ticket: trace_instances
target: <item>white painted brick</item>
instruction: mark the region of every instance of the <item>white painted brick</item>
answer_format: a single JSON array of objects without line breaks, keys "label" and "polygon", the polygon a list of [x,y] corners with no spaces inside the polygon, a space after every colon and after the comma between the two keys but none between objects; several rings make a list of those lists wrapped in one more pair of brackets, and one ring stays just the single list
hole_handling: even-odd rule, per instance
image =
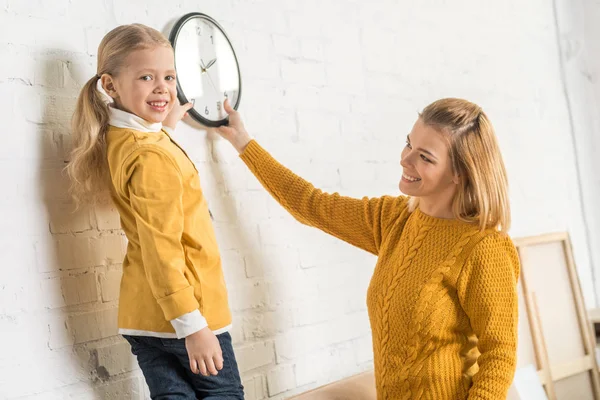
[{"label": "white painted brick", "polygon": [[325,84],[325,69],[323,64],[312,61],[288,60],[282,60],[281,65],[282,76],[285,82],[319,86]]},{"label": "white painted brick", "polygon": [[321,352],[309,353],[303,356],[295,363],[296,380],[298,387],[317,382],[321,385],[328,383],[334,380],[340,379],[347,375],[343,372],[348,366],[355,365],[354,355],[350,346],[336,346],[327,349]]},{"label": "white painted brick", "polygon": [[140,19],[140,15],[148,15],[148,3],[145,3],[142,5],[134,3],[123,2],[114,5],[114,16],[116,19],[117,24],[129,24],[137,22],[141,22]]},{"label": "white painted brick", "polygon": [[374,361],[373,360],[373,347],[371,334],[370,335],[357,339],[353,341],[351,346],[354,350],[357,364],[362,364]]},{"label": "white painted brick", "polygon": [[250,400],[260,400],[266,398],[267,394],[265,387],[265,379],[263,375],[255,376],[249,378],[243,379],[243,383],[245,395],[245,399]]},{"label": "white painted brick", "polygon": [[62,201],[58,200],[53,202],[49,205],[48,210],[50,221],[50,229],[51,233],[59,233],[80,232],[92,229],[90,214],[90,209],[86,206],[81,206],[76,212],[74,205],[71,201]]},{"label": "white painted brick", "polygon": [[116,209],[111,200],[107,197],[102,197],[99,201],[94,208],[94,213],[95,217],[96,225],[99,230],[112,230],[121,228],[120,219],[119,215]]},{"label": "white painted brick", "polygon": [[[81,382],[60,387],[59,389],[44,392],[31,395],[17,397],[20,400],[92,400],[96,400],[97,396],[90,384]],[[9,397],[0,397],[0,399],[6,399]]]},{"label": "white painted brick", "polygon": [[76,344],[78,344],[109,337],[117,335],[117,308],[112,308],[104,310],[74,315],[70,315],[67,326],[70,332],[72,332]]},{"label": "white painted brick", "polygon": [[323,45],[321,40],[315,39],[302,39],[300,43],[301,52],[303,57],[310,60],[321,61],[324,59],[323,54]]},{"label": "white painted brick", "polygon": [[317,38],[323,36],[324,23],[327,17],[318,13],[312,11],[307,7],[302,7],[289,14],[290,30],[291,35],[296,37]]},{"label": "white painted brick", "polygon": [[244,46],[239,51],[240,65],[247,76],[265,79],[275,79],[279,78],[279,64],[274,52],[273,44],[270,35],[264,33],[252,31],[245,31],[243,39]]},{"label": "white painted brick", "polygon": [[38,132],[41,137],[41,146],[40,153],[42,159],[49,161],[61,159],[62,157],[60,145],[57,140],[60,135],[55,135],[53,131],[49,129],[40,129]]},{"label": "white painted brick", "polygon": [[260,367],[268,365],[275,361],[275,355],[273,342],[260,342],[236,348],[236,356],[239,368],[242,374]]},{"label": "white painted brick", "polygon": [[244,338],[243,325],[241,319],[238,314],[233,314],[233,321],[231,330],[229,332],[232,338],[232,342],[234,346],[236,346],[244,342]]},{"label": "white painted brick", "polygon": [[279,362],[296,359],[303,354],[308,354],[325,346],[327,344],[321,339],[323,339],[325,324],[302,327],[287,331],[276,338],[275,343],[276,352]]},{"label": "white painted brick", "polygon": [[54,308],[88,303],[97,301],[98,297],[98,293],[96,283],[96,278],[94,273],[84,273],[79,275],[67,277],[44,280],[40,286],[41,292],[50,293],[56,293],[56,300],[48,302],[47,307]]},{"label": "white painted brick", "polygon": [[244,194],[244,197],[237,200],[239,204],[237,208],[239,209],[240,215],[245,215],[250,216],[255,220],[267,220],[270,216],[270,209],[277,206],[275,200],[265,191],[258,191],[254,192],[248,192]]},{"label": "white painted brick", "polygon": [[[395,34],[391,31],[383,29],[375,25],[365,28],[362,34],[362,42],[363,46],[365,67],[369,70],[378,72],[391,73],[398,72],[398,67],[394,61],[392,49],[396,49],[396,41]],[[378,46],[372,46],[371,43],[378,43]]]},{"label": "white painted brick", "polygon": [[[294,242],[298,234],[300,228],[296,224],[290,225],[291,217],[287,215],[284,218],[270,219],[261,223],[258,227],[258,233],[260,242],[262,246],[285,246],[291,242]],[[285,235],[281,234],[285,231]]]},{"label": "white painted brick", "polygon": [[25,17],[32,17],[44,19],[47,18],[60,18],[66,15],[69,4],[69,0],[57,0],[50,6],[43,0],[29,0],[25,1],[13,0],[8,0],[8,10],[12,13]]},{"label": "white painted brick", "polygon": [[278,306],[310,297],[317,296],[318,290],[307,274],[301,270],[294,270],[289,273],[287,277],[279,280],[271,279],[268,284],[268,293],[271,306]]},{"label": "white painted brick", "polygon": [[301,54],[300,45],[298,41],[295,37],[280,35],[273,35],[272,38],[275,51],[278,55],[293,58],[298,58]]},{"label": "white painted brick", "polygon": [[292,313],[286,309],[281,309],[273,311],[267,311],[255,314],[248,315],[243,318],[243,325],[244,337],[247,339],[262,339],[271,337],[288,329],[292,326]]},{"label": "white painted brick", "polygon": [[272,140],[278,140],[284,142],[289,145],[289,140],[297,140],[298,131],[297,128],[297,122],[295,113],[290,110],[276,109],[270,113],[269,118],[268,129],[265,133],[265,140],[268,134],[270,144]]},{"label": "white painted brick", "polygon": [[339,166],[339,171],[341,179],[341,186],[346,189],[351,190],[354,188],[363,186],[367,182],[372,182],[376,180],[376,170],[368,163],[361,164],[363,165],[349,164]]},{"label": "white painted brick", "polygon": [[283,248],[276,246],[265,246],[259,251],[244,257],[245,263],[246,277],[251,278],[268,276],[273,277],[284,278],[294,271],[299,265],[299,257],[297,252],[292,249]]},{"label": "white painted brick", "polygon": [[90,27],[85,29],[86,46],[86,50],[88,54],[97,55],[97,51],[100,43],[102,39],[107,32],[107,30],[103,28],[95,27]]},{"label": "white painted brick", "polygon": [[[236,16],[234,20],[236,25],[241,25],[246,28],[254,31],[258,31],[266,33],[284,35],[289,33],[288,24],[288,15],[281,10],[280,7],[273,7],[271,3],[264,1],[259,1],[255,2],[244,2],[238,3],[234,2],[230,14]],[[221,9],[222,7],[216,5],[216,9]],[[248,15],[253,15],[253,18],[248,18]]]},{"label": "white painted brick", "polygon": [[296,381],[298,386],[304,386],[318,381],[328,374],[327,370],[329,366],[326,362],[328,359],[321,353],[313,354],[303,357],[295,363]]},{"label": "white painted brick", "polygon": [[347,302],[345,298],[337,293],[334,295],[320,294],[320,296],[316,298],[311,298],[298,304],[292,311],[294,326],[306,326],[325,322],[332,319],[344,312],[344,304]]},{"label": "white painted brick", "polygon": [[102,399],[109,400],[141,400],[143,391],[141,379],[137,377],[133,377],[115,382],[111,382],[106,385],[98,387],[96,391]]},{"label": "white painted brick", "polygon": [[48,347],[51,349],[58,349],[75,344],[73,335],[71,331],[67,328],[67,322],[66,318],[61,316],[62,317],[55,317],[50,320],[48,324]]},{"label": "white painted brick", "polygon": [[244,259],[238,250],[225,250],[221,252],[221,260],[222,266],[225,276],[227,282],[237,282],[245,280],[245,266]]},{"label": "white painted brick", "polygon": [[307,111],[298,112],[299,134],[302,138],[309,138],[317,132],[326,137],[329,138],[333,137],[338,138],[340,133],[340,127],[341,123],[338,117],[329,113],[317,111]]},{"label": "white painted brick", "polygon": [[95,350],[97,358],[97,369],[101,368],[108,373],[109,376],[112,376],[127,372],[134,371],[137,367],[137,363],[135,358],[131,352],[131,347],[127,341],[121,341],[120,342],[96,348]]},{"label": "white painted brick", "polygon": [[38,68],[35,72],[34,83],[36,85],[60,89],[67,87],[75,87],[75,83],[71,75],[69,68],[70,60],[50,59],[42,59],[38,61]]},{"label": "white painted brick", "polygon": [[50,48],[57,49],[63,49],[71,51],[84,48],[84,41],[83,28],[77,24],[58,24],[51,18],[31,18],[28,16],[11,16],[11,23],[0,26],[0,37],[10,38],[12,44],[27,45],[37,50]]},{"label": "white painted brick", "polygon": [[281,365],[275,368],[270,370],[267,374],[267,378],[268,390],[270,396],[274,396],[296,387],[295,376],[293,365],[289,364]]},{"label": "white painted brick", "polygon": [[74,236],[70,235],[57,235],[56,240],[57,256],[59,264],[59,269],[64,270],[77,269],[122,262],[126,247],[124,235],[107,235],[98,237],[78,235]]},{"label": "white painted brick", "polygon": [[329,87],[340,92],[352,94],[362,94],[365,90],[365,81],[363,69],[354,63],[332,62],[328,62],[325,66],[327,83],[331,86]]},{"label": "white painted brick", "polygon": [[[127,241],[125,236],[121,234],[107,235],[109,234],[101,236],[98,240],[97,238],[98,243],[94,244],[94,248],[100,248],[104,254],[103,258],[110,263],[121,263],[126,253]],[[102,258],[102,255],[99,257]]]},{"label": "white painted brick", "polygon": [[55,240],[50,235],[46,234],[47,235],[40,235],[35,237],[32,244],[35,260],[35,265],[38,272],[50,272],[59,270],[61,266],[57,256],[57,248]]},{"label": "white painted brick", "polygon": [[0,82],[13,81],[30,86],[34,80],[34,75],[35,65],[31,62],[32,56],[27,46],[21,45],[16,45],[12,43],[8,43],[4,44],[0,44],[0,58],[4,60],[0,68]]},{"label": "white painted brick", "polygon": [[100,291],[102,298],[102,302],[107,302],[111,301],[118,300],[120,291],[120,285],[122,274],[122,270],[112,269],[100,274],[99,275]]},{"label": "white painted brick", "polygon": [[267,303],[267,294],[265,290],[265,285],[258,282],[245,282],[239,285],[229,285],[230,306],[235,311],[242,311],[252,309],[259,309],[264,307]]}]

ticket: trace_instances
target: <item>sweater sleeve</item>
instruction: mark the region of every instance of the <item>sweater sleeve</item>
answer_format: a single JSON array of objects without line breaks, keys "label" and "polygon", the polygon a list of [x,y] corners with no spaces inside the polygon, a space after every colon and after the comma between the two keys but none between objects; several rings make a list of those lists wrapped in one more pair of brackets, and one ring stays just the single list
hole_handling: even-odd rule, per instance
[{"label": "sweater sleeve", "polygon": [[406,197],[396,197],[386,196],[379,198],[368,198],[356,199],[342,196],[337,193],[329,194],[321,191],[279,163],[253,139],[247,146],[241,157],[251,171],[271,195],[296,219],[303,224],[317,228],[340,239],[369,252],[377,255],[383,238],[386,233],[387,229],[407,205]]},{"label": "sweater sleeve", "polygon": [[181,241],[184,223],[184,216],[182,203],[183,189],[182,177],[177,164],[163,150],[149,146],[145,146],[128,157],[124,166],[121,185],[129,197],[132,211],[136,222],[145,274],[153,294],[161,308],[166,319],[170,321],[198,309],[199,304],[194,294],[194,289],[184,275],[186,267],[184,251]]},{"label": "sweater sleeve", "polygon": [[458,294],[461,305],[468,316],[473,330],[478,340],[478,348],[481,354],[478,359],[479,370],[473,377],[473,384],[469,392],[469,400],[496,400],[505,399],[513,378],[516,366],[518,315],[518,304],[517,283],[519,275],[519,259],[515,248],[509,236],[496,232],[487,236],[476,245],[461,272],[458,283]]}]

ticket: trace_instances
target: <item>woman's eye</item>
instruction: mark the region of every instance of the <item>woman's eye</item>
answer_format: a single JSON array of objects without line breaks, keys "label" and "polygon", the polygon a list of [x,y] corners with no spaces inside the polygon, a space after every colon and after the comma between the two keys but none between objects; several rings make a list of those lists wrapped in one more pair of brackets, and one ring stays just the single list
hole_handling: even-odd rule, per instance
[{"label": "woman's eye", "polygon": [[430,160],[426,157],[423,155],[421,155],[421,158],[425,161],[431,163],[431,160]]},{"label": "woman's eye", "polygon": [[165,78],[167,81],[172,81],[176,79],[175,76],[170,75]]},{"label": "woman's eye", "polygon": [[406,143],[406,147],[410,148],[411,150],[412,148],[411,144],[407,141]]},{"label": "woman's eye", "polygon": [[149,81],[153,78],[149,75],[144,75],[146,76],[142,76],[140,79],[145,81]]}]

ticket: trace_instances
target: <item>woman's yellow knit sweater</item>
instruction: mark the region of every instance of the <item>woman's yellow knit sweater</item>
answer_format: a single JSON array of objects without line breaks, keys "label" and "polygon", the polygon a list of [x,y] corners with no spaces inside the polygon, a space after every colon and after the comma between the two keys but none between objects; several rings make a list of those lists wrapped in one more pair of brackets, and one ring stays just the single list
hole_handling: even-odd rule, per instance
[{"label": "woman's yellow knit sweater", "polygon": [[433,218],[418,211],[408,212],[406,196],[354,199],[322,192],[278,163],[253,140],[240,157],[274,198],[300,222],[315,227],[378,256],[377,264],[368,290],[367,301],[373,336],[374,361],[378,399],[417,399],[450,400],[505,399],[515,371],[517,339],[517,281],[519,273],[519,260],[514,246],[509,237],[493,230],[481,231],[475,225],[453,220]]}]

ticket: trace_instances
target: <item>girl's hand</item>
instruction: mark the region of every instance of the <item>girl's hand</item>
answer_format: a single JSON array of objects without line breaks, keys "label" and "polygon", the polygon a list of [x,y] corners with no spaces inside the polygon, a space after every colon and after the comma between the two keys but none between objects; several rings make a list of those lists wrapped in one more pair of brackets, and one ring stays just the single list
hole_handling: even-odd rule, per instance
[{"label": "girl's hand", "polygon": [[218,339],[210,329],[207,327],[199,331],[186,337],[185,340],[185,345],[189,356],[190,368],[193,373],[205,376],[211,375],[216,376],[223,367],[223,359],[221,347]]},{"label": "girl's hand", "polygon": [[246,131],[240,115],[235,109],[234,111],[227,98],[224,103],[224,109],[229,115],[229,126],[222,126],[216,129],[218,133],[232,144],[237,151],[241,154],[251,140],[250,136]]},{"label": "girl's hand", "polygon": [[189,103],[182,105],[179,102],[179,100],[176,100],[175,104],[163,122],[163,126],[170,128],[174,130],[178,122],[187,115],[187,111],[193,107],[193,103]]}]

